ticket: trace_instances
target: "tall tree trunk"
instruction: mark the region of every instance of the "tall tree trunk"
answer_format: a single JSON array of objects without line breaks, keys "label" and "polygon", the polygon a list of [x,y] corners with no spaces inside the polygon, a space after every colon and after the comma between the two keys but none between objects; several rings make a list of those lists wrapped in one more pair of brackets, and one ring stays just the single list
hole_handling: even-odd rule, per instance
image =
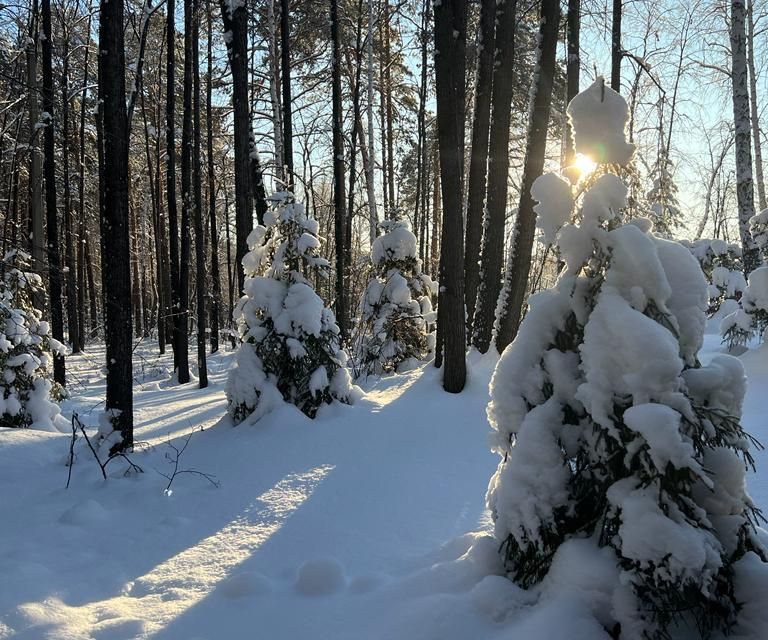
[{"label": "tall tree trunk", "polygon": [[[88,238],[85,209],[85,182],[86,106],[89,78],[90,46],[86,45],[84,49],[83,76],[81,102],[80,107],[78,177],[78,235],[77,262],[78,268],[77,279],[79,284],[77,293],[78,321],[80,329],[80,350],[85,349],[85,304],[86,276],[85,257]],[[90,33],[92,18],[90,12],[85,32]]]},{"label": "tall tree trunk", "polygon": [[[41,7],[44,37],[42,43],[43,71],[43,105],[45,130],[44,131],[44,164],[46,207],[47,244],[51,329],[52,337],[64,344],[63,327],[61,269],[59,246],[57,204],[55,172],[54,119],[54,86],[52,60],[52,33],[50,0],[42,0]],[[55,354],[53,360],[54,380],[63,386],[65,382],[65,364],[63,356]]]},{"label": "tall tree trunk", "polygon": [[754,151],[755,177],[759,210],[763,211],[767,208],[764,176],[762,158],[762,150],[757,100],[757,81],[754,56],[754,0],[749,0],[747,11],[747,58],[750,86],[751,133],[753,139]]},{"label": "tall tree trunk", "polygon": [[361,150],[365,155],[365,151],[361,129],[360,92],[362,65],[362,22],[363,18],[362,7],[363,0],[358,0],[355,46],[355,67],[353,72],[349,59],[349,55],[345,52],[345,56],[350,78],[354,78],[352,89],[352,115],[353,119],[352,130],[350,137],[350,149],[348,198],[345,223],[345,260],[347,283],[351,275],[350,269],[352,262],[352,225],[354,214],[354,201],[356,178],[357,140],[361,139]]},{"label": "tall tree trunk", "polygon": [[184,67],[183,90],[182,135],[181,145],[182,149],[181,161],[182,211],[180,229],[180,255],[179,284],[180,302],[178,310],[180,320],[178,378],[179,383],[186,383],[190,381],[188,358],[189,324],[189,278],[190,246],[190,219],[195,217],[192,170],[193,142],[193,13],[192,0],[184,0]]},{"label": "tall tree trunk", "polygon": [[444,0],[434,6],[435,26],[435,65],[438,139],[443,207],[443,218],[440,257],[440,289],[438,305],[438,342],[442,341],[444,356],[443,388],[449,392],[458,393],[464,388],[466,377],[463,268],[464,270],[462,197],[464,153],[465,63],[467,8],[464,0]]},{"label": "tall tree trunk", "polygon": [[[65,225],[65,261],[67,269],[66,277],[67,321],[69,339],[73,353],[79,353],[81,349],[80,328],[78,320],[77,295],[77,282],[76,278],[78,271],[77,258],[74,248],[74,227],[70,181],[69,162],[70,147],[69,118],[69,34],[65,28],[63,34],[61,89],[62,101],[62,154],[63,176],[63,209]],[[62,15],[62,26],[65,26],[66,17]]]},{"label": "tall tree trunk", "polygon": [[[31,254],[33,259],[33,268],[42,278],[45,268],[45,256],[46,252],[44,230],[44,218],[42,202],[42,172],[41,155],[39,147],[39,113],[37,72],[38,62],[38,0],[33,0],[30,18],[29,35],[26,52],[27,64],[27,84],[29,127],[30,164],[29,169],[29,203],[28,234]],[[44,300],[36,300],[36,306],[42,308]]]},{"label": "tall tree trunk", "polygon": [[231,3],[227,0],[220,0],[224,32],[231,35],[225,39],[230,67],[232,73],[234,124],[235,205],[237,292],[242,291],[244,280],[242,261],[248,250],[247,238],[253,228],[252,197],[252,179],[250,161],[250,129],[249,120],[247,35],[248,17],[245,3]]},{"label": "tall tree trunk", "polygon": [[210,0],[206,0],[207,28],[207,60],[206,93],[207,155],[208,209],[210,230],[211,270],[211,278],[212,286],[211,293],[210,320],[211,324],[210,347],[212,353],[218,352],[219,347],[221,288],[218,249],[219,251],[218,227],[216,217],[216,190],[213,152],[212,76],[213,72],[212,41],[213,33]]},{"label": "tall tree trunk", "polygon": [[106,382],[106,410],[113,428],[121,433],[122,441],[113,447],[113,452],[133,447],[132,346],[128,192],[128,135],[125,86],[123,0],[101,0],[99,32],[99,98],[103,147],[102,162],[99,171],[103,197],[101,201],[102,275],[105,298]]},{"label": "tall tree trunk", "polygon": [[[285,157],[283,143],[282,109],[280,97],[280,63],[278,55],[278,37],[279,29],[275,12],[275,0],[267,0],[267,16],[269,32],[268,41],[270,76],[269,74],[270,101],[272,112],[272,122],[275,156],[275,170],[278,181],[284,182]],[[284,188],[281,183],[280,188]]]},{"label": "tall tree trunk", "polygon": [[623,55],[621,44],[621,39],[622,29],[621,25],[622,19],[622,0],[613,0],[612,23],[611,58],[611,88],[617,92],[621,92],[621,62]]},{"label": "tall tree trunk", "polygon": [[535,72],[527,139],[527,144],[517,217],[515,223],[514,241],[508,265],[499,313],[496,346],[499,353],[515,338],[520,320],[529,278],[536,218],[531,190],[532,184],[542,173],[544,164],[553,85],[560,16],[559,0],[542,0],[537,55],[537,64]]},{"label": "tall tree trunk", "polygon": [[373,109],[374,93],[373,50],[374,31],[373,0],[367,0],[368,16],[368,27],[366,48],[367,52],[367,116],[369,161],[366,168],[368,205],[369,209],[369,239],[372,246],[377,234],[378,218],[374,178],[376,160]]},{"label": "tall tree trunk", "polygon": [[201,90],[199,44],[200,38],[200,0],[193,0],[192,7],[193,18],[192,39],[193,93],[192,102],[193,138],[192,176],[196,265],[196,305],[197,327],[197,359],[199,388],[207,388],[208,382],[206,352],[206,263],[202,198],[201,135]]},{"label": "tall tree trunk", "polygon": [[490,129],[490,118],[496,10],[496,0],[482,0],[481,4],[475,89],[475,98],[472,133],[472,139],[467,192],[465,254],[466,258],[464,269],[467,332],[471,336],[479,276],[479,263],[477,257],[480,251],[482,228],[483,206],[486,193],[486,178],[488,162],[488,149]]},{"label": "tall tree trunk", "polygon": [[495,49],[492,96],[492,112],[489,149],[487,197],[483,223],[483,234],[481,246],[481,266],[474,322],[472,343],[482,354],[488,351],[491,340],[497,301],[501,286],[505,233],[505,219],[508,191],[510,119],[512,98],[514,89],[513,74],[517,0],[505,0],[497,6]]},{"label": "tall tree trunk", "polygon": [[342,337],[347,338],[346,271],[346,238],[344,164],[343,123],[341,84],[341,54],[339,26],[338,0],[331,0],[330,5],[331,38],[332,42],[332,102],[334,202],[336,270],[336,315]]},{"label": "tall tree trunk", "polygon": [[732,62],[731,78],[732,82],[735,139],[736,187],[740,236],[742,243],[745,276],[760,265],[759,252],[749,230],[749,220],[755,214],[753,189],[749,102],[746,51],[745,19],[746,13],[744,0],[731,0],[731,28],[730,35]]},{"label": "tall tree trunk", "polygon": [[[390,209],[394,212],[397,205],[395,198],[395,191],[394,186],[395,182],[394,169],[394,146],[393,123],[392,76],[391,33],[389,0],[384,0],[384,6],[385,16],[384,25],[385,29],[384,52],[385,57],[384,80],[384,86],[386,98],[387,160],[387,180],[388,196]],[[392,218],[392,214],[388,217]]]},{"label": "tall tree trunk", "polygon": [[292,119],[292,106],[290,56],[290,0],[281,0],[281,68],[282,90],[283,124],[283,150],[285,158],[285,174],[286,190],[293,191],[295,187],[293,152]]},{"label": "tall tree trunk", "polygon": [[[567,65],[566,69],[567,81],[566,105],[579,93],[580,83],[580,36],[581,0],[569,0],[567,16]],[[568,167],[573,165],[575,161],[575,155],[571,127],[566,115],[565,129],[565,153],[564,166]]]}]

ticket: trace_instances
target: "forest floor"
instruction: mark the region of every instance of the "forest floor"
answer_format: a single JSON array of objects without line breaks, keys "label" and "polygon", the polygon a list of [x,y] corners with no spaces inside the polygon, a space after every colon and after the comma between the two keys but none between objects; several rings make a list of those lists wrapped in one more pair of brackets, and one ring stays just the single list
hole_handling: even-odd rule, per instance
[{"label": "forest floor", "polygon": [[[325,406],[314,422],[287,405],[252,426],[233,427],[225,415],[224,387],[233,352],[225,351],[209,358],[210,387],[199,391],[196,381],[180,386],[170,379],[170,356],[157,357],[155,344],[138,344],[134,360],[137,452],[130,457],[145,473],[125,475],[125,461],[110,462],[106,481],[82,438],[78,439],[70,487],[66,489],[71,435],[28,430],[0,431],[0,639],[191,640],[263,639],[268,640],[501,640],[611,640],[592,612],[605,595],[590,574],[589,557],[549,578],[539,594],[523,591],[498,575],[497,545],[488,535],[491,520],[484,506],[484,492],[498,460],[487,448],[487,386],[496,359],[471,355],[468,388],[459,396],[441,392],[439,373],[430,364],[403,374],[371,380],[365,397],[353,406]],[[67,419],[75,411],[92,434],[104,395],[103,351],[93,346],[86,354],[69,358],[71,399],[62,406]],[[743,423],[757,437],[768,443],[764,391],[768,386],[768,345],[742,355],[750,380]],[[758,505],[768,511],[768,452],[759,452],[757,475],[750,475],[750,490]],[[736,637],[757,639],[762,620],[748,618]],[[718,336],[709,334],[702,357],[721,351]],[[197,473],[179,473],[167,490],[179,449],[178,470],[208,473],[217,485]]]}]

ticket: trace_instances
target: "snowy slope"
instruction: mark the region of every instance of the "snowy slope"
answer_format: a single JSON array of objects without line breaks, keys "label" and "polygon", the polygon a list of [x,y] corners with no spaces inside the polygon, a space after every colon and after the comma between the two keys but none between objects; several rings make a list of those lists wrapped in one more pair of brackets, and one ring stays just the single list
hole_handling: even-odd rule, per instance
[{"label": "snowy slope", "polygon": [[[0,431],[0,482],[4,489],[0,515],[0,638],[125,640],[135,638],[179,639],[464,640],[471,638],[538,640],[601,640],[609,638],[590,612],[602,598],[600,576],[593,573],[600,560],[579,553],[578,540],[548,581],[540,602],[497,575],[496,544],[480,533],[489,527],[482,497],[497,460],[488,450],[485,408],[493,358],[473,358],[468,389],[458,396],[441,392],[438,373],[430,366],[377,381],[358,405],[325,407],[314,422],[287,405],[252,427],[233,427],[224,419],[223,387],[232,353],[214,356],[209,363],[212,385],[206,391],[168,381],[169,358],[157,360],[150,345],[138,347],[135,361],[137,438],[150,448],[131,457],[146,473],[125,478],[117,461],[106,484],[81,440],[70,489],[65,490],[69,436],[35,431]],[[70,358],[76,401],[64,404],[67,417],[75,409],[88,425],[95,425],[105,382],[98,366],[104,355],[95,349],[86,356]],[[768,442],[761,405],[768,378],[768,351],[764,347],[743,356],[750,376],[746,423],[753,433]],[[167,482],[156,470],[169,473],[168,439],[180,447],[189,433],[193,436],[178,466],[216,475],[219,489],[194,473],[176,476],[169,496],[163,492]],[[750,485],[758,504],[768,507],[768,456],[763,454],[764,471]],[[708,336],[707,351],[716,351],[720,345]]]}]

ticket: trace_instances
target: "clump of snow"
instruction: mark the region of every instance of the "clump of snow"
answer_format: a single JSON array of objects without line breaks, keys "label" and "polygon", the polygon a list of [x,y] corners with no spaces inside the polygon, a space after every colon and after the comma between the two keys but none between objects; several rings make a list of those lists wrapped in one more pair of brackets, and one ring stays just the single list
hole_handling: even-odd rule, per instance
[{"label": "clump of snow", "polygon": [[531,195],[539,203],[533,208],[538,216],[537,225],[541,231],[542,241],[547,245],[554,244],[556,232],[569,220],[573,207],[573,199],[570,184],[555,173],[547,173],[537,178],[534,182],[531,189]]},{"label": "clump of snow", "polygon": [[630,160],[634,152],[634,145],[626,141],[626,125],[629,119],[629,109],[623,97],[606,85],[603,77],[598,77],[590,86],[572,99],[567,108],[574,140],[575,151],[582,154],[601,164],[611,164],[626,165]]},{"label": "clump of snow", "polygon": [[291,193],[279,192],[271,198],[272,207],[265,215],[265,226],[257,226],[248,236],[250,252],[242,259],[246,277],[243,296],[235,309],[235,318],[242,343],[236,355],[236,365],[231,371],[227,385],[229,410],[235,422],[258,419],[273,409],[283,400],[294,404],[310,417],[314,417],[320,405],[338,400],[350,404],[358,394],[346,369],[347,357],[340,344],[339,328],[332,311],[326,306],[304,274],[317,270],[327,276],[328,262],[318,255],[317,221],[307,217],[304,206],[296,202]]},{"label": "clump of snow", "polygon": [[328,595],[343,589],[346,585],[346,580],[342,566],[333,557],[306,561],[299,569],[296,581],[296,587],[299,592],[305,595],[312,596]]}]

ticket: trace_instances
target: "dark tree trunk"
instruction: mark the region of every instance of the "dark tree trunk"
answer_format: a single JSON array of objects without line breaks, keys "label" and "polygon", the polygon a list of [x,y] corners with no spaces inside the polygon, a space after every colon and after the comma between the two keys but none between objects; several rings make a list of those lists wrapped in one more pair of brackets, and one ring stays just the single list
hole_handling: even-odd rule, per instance
[{"label": "dark tree trunk", "polygon": [[202,199],[201,134],[201,119],[200,90],[201,92],[199,49],[200,0],[193,0],[192,11],[193,15],[192,40],[193,96],[192,104],[193,136],[192,176],[196,265],[196,305],[197,327],[197,359],[199,388],[208,387],[206,352],[206,264]]},{"label": "dark tree trunk", "polygon": [[342,337],[347,338],[347,321],[346,284],[345,280],[346,270],[345,250],[346,240],[344,162],[342,98],[341,91],[341,58],[338,7],[338,0],[331,0],[330,9],[332,52],[332,83],[333,155],[334,197],[336,271],[336,315]]},{"label": "dark tree trunk", "polygon": [[526,152],[518,211],[515,223],[514,241],[505,279],[505,290],[502,294],[503,302],[500,306],[496,347],[500,354],[515,337],[519,324],[528,283],[536,218],[533,208],[535,204],[530,192],[533,183],[542,173],[544,164],[553,85],[560,16],[559,0],[542,0],[535,79],[531,101],[532,109],[529,118]]},{"label": "dark tree trunk", "polygon": [[102,122],[103,162],[99,169],[103,198],[101,202],[102,275],[105,298],[106,380],[106,409],[114,429],[122,434],[122,441],[113,448],[121,451],[133,446],[132,361],[132,345],[128,193],[128,147],[125,78],[123,0],[101,0],[99,35],[99,97]]},{"label": "dark tree trunk", "polygon": [[621,46],[621,35],[622,29],[621,25],[622,17],[622,0],[613,0],[612,25],[611,56],[611,88],[617,92],[621,91],[621,62],[623,54]]},{"label": "dark tree trunk", "polygon": [[226,39],[228,58],[232,74],[234,123],[236,251],[237,291],[242,291],[244,280],[242,261],[248,250],[247,238],[253,226],[251,197],[250,136],[248,91],[248,72],[247,39],[248,16],[244,3],[238,3],[234,11],[230,13],[231,4],[226,0],[221,0],[221,8],[224,31],[231,35]]},{"label": "dark tree trunk", "polygon": [[78,268],[74,246],[74,230],[69,165],[70,141],[69,118],[69,35],[65,30],[63,38],[61,88],[62,102],[62,154],[63,176],[63,193],[64,197],[63,208],[65,227],[65,261],[67,268],[66,278],[67,320],[69,339],[73,353],[79,353],[81,349],[81,333],[78,318],[77,295],[77,279]]},{"label": "dark tree trunk", "polygon": [[385,0],[384,8],[385,12],[384,16],[385,38],[384,42],[385,68],[386,113],[387,145],[387,182],[389,205],[392,213],[388,216],[391,219],[397,206],[395,197],[394,156],[393,115],[392,84],[392,76],[391,72],[392,64],[391,46],[390,9],[388,0]]},{"label": "dark tree trunk", "polygon": [[[42,42],[43,72],[43,109],[45,113],[44,148],[44,166],[48,265],[51,329],[52,337],[64,344],[63,327],[61,269],[58,234],[57,205],[55,173],[54,122],[54,87],[52,61],[52,33],[50,0],[42,0],[41,7],[44,37]],[[65,364],[63,356],[54,355],[54,381],[65,386]]]},{"label": "dark tree trunk", "polygon": [[189,324],[189,277],[190,245],[190,218],[194,216],[194,199],[192,178],[193,134],[193,107],[192,103],[193,85],[193,0],[184,0],[184,60],[181,169],[182,207],[180,234],[179,292],[180,298],[178,311],[179,317],[179,333],[178,378],[179,383],[186,383],[190,381],[188,358]]},{"label": "dark tree trunk", "polygon": [[482,0],[481,4],[476,78],[471,150],[467,194],[465,253],[466,258],[464,270],[467,331],[471,336],[479,276],[479,256],[482,231],[483,205],[485,201],[491,104],[496,10],[496,0]]},{"label": "dark tree trunk", "polygon": [[182,345],[182,322],[186,320],[181,316],[179,237],[176,185],[176,145],[175,138],[176,96],[175,45],[176,34],[175,23],[175,0],[168,0],[166,30],[167,47],[166,70],[166,182],[169,235],[171,302],[173,333],[172,342],[174,369],[179,370],[182,346],[186,354],[186,344]]},{"label": "dark tree trunk", "polygon": [[212,354],[219,350],[219,321],[221,296],[218,249],[218,227],[216,217],[216,190],[213,151],[212,81],[213,66],[212,49],[212,41],[213,33],[210,0],[206,0],[207,26],[207,66],[206,89],[207,157],[208,208],[210,231],[211,267],[211,280],[212,284],[210,314],[211,329],[210,340],[210,347]]},{"label": "dark tree trunk", "polygon": [[515,37],[517,0],[504,0],[497,8],[494,66],[492,96],[492,114],[489,146],[487,200],[483,223],[483,234],[481,246],[481,265],[474,322],[472,343],[482,353],[487,352],[491,339],[498,296],[500,292],[505,234],[505,218],[508,190],[510,122],[512,97],[514,92],[513,70],[515,51]]},{"label": "dark tree trunk", "polygon": [[464,285],[463,276],[464,262],[462,199],[464,152],[465,80],[465,58],[467,7],[463,0],[443,0],[434,6],[435,26],[435,65],[438,139],[443,207],[443,219],[441,242],[438,314],[438,332],[444,351],[443,387],[447,392],[458,393],[464,388],[466,377],[464,301]]},{"label": "dark tree trunk", "polygon": [[[77,260],[78,268],[77,279],[79,284],[77,293],[78,321],[80,329],[80,343],[81,351],[85,346],[85,301],[86,279],[85,257],[88,237],[85,210],[85,149],[86,101],[89,78],[89,57],[90,47],[86,45],[84,53],[83,87],[80,106],[78,180],[78,239]],[[89,16],[86,32],[90,34],[91,24],[91,17]]]},{"label": "dark tree trunk", "polygon": [[292,112],[290,46],[289,40],[290,36],[290,0],[281,0],[281,73],[283,120],[283,145],[284,153],[286,190],[291,191],[295,188],[292,136]]},{"label": "dark tree trunk", "polygon": [[[567,87],[566,104],[570,102],[579,92],[580,78],[580,18],[581,11],[580,4],[581,0],[569,0],[567,18]],[[564,163],[566,167],[573,165],[575,160],[572,134],[570,124],[566,116],[565,149],[565,156]]]}]

